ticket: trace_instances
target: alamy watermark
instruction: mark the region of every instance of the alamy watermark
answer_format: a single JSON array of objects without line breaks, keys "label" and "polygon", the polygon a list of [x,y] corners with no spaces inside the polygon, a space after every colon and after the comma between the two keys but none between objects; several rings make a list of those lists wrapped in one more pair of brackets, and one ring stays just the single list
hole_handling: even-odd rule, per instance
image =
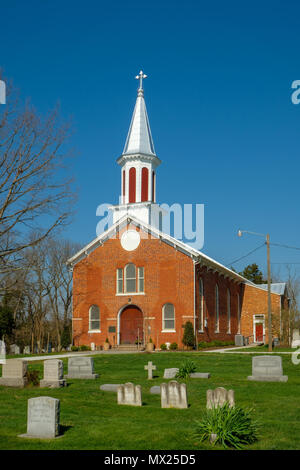
[{"label": "alamy watermark", "polygon": [[6,104],[6,85],[4,81],[2,80],[0,80],[0,104]]},{"label": "alamy watermark", "polygon": [[[197,250],[201,250],[204,245],[204,204],[187,204],[173,203],[171,206],[165,203],[152,205],[150,207],[144,206],[131,208],[130,205],[122,205],[114,207],[106,203],[97,206],[96,215],[102,219],[98,222],[96,229],[97,236],[99,236],[105,231],[113,225],[113,212],[119,210],[119,220],[126,214],[129,218],[131,214],[135,218],[140,220],[142,225],[144,220],[147,215],[147,225],[153,227],[164,234],[186,243],[191,247]],[[157,234],[154,231],[149,233],[143,233],[141,238],[157,238]],[[119,238],[119,231],[113,235],[113,238]]]}]

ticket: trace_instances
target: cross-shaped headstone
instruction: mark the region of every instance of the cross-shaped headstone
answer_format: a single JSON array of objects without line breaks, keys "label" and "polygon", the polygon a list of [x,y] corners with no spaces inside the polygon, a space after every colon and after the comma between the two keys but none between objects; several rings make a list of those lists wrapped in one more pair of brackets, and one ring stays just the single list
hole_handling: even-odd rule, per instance
[{"label": "cross-shaped headstone", "polygon": [[148,379],[152,379],[153,378],[152,373],[153,370],[156,370],[156,366],[151,363],[153,362],[148,362],[148,364],[143,367],[145,368],[143,369],[148,370]]}]

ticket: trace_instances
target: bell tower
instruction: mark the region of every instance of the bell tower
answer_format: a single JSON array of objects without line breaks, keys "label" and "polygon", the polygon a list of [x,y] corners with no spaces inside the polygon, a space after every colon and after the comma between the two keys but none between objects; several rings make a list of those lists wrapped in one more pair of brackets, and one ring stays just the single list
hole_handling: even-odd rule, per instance
[{"label": "bell tower", "polygon": [[158,207],[156,204],[156,170],[162,161],[157,156],[155,152],[151,131],[144,98],[143,81],[147,76],[141,71],[135,78],[139,80],[139,85],[136,102],[133,113],[125,145],[122,154],[117,161],[121,168],[121,191],[120,204],[116,206],[110,207],[113,211],[113,222],[115,223],[127,213],[134,216],[144,222],[157,226],[156,220]]}]

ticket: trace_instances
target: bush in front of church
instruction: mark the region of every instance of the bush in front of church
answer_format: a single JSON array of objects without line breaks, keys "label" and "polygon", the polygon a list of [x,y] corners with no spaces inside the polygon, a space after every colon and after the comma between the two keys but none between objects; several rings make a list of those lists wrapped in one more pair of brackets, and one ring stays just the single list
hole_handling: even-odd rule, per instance
[{"label": "bush in front of church", "polygon": [[172,342],[174,343],[171,343],[169,349],[172,350],[177,350],[178,348],[178,344],[176,342]]},{"label": "bush in front of church", "polygon": [[193,326],[191,322],[189,321],[185,323],[183,339],[182,338],[182,343],[189,348],[191,348],[194,346],[195,342],[195,338]]}]

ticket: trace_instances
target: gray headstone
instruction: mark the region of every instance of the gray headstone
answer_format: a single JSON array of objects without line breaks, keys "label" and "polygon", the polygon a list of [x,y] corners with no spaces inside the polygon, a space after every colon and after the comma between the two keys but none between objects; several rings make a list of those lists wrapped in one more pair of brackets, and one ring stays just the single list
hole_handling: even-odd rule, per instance
[{"label": "gray headstone", "polygon": [[123,384],[103,384],[100,386],[100,390],[104,391],[117,392],[119,386]]},{"label": "gray headstone", "polygon": [[0,364],[5,364],[6,362],[6,349],[5,342],[1,340],[0,341]]},{"label": "gray headstone", "polygon": [[10,353],[14,355],[16,355],[20,354],[20,348],[19,346],[15,344],[11,344],[10,347]]},{"label": "gray headstone", "polygon": [[206,379],[210,378],[210,373],[203,373],[195,372],[190,374],[190,378],[201,378]]},{"label": "gray headstone", "polygon": [[68,359],[68,373],[67,378],[90,379],[95,379],[99,376],[96,374],[94,374],[94,363],[93,358],[89,357],[82,357],[78,356],[76,357],[72,357]]},{"label": "gray headstone", "polygon": [[30,354],[30,346],[25,346],[23,352],[25,354]]},{"label": "gray headstone", "polygon": [[293,332],[292,342],[291,346],[292,348],[296,348],[300,346],[300,336],[299,329],[294,329]]},{"label": "gray headstone", "polygon": [[234,391],[232,390],[227,391],[224,387],[219,387],[214,390],[207,390],[206,396],[207,400],[207,409],[213,409],[211,408],[221,407],[227,402],[228,402],[230,407],[234,407],[235,405],[234,395]]},{"label": "gray headstone", "polygon": [[160,395],[161,390],[160,386],[152,386],[150,389],[150,393],[152,394],[156,394]]},{"label": "gray headstone", "polygon": [[20,437],[46,439],[52,439],[59,436],[60,403],[60,400],[49,397],[38,397],[36,398],[32,398],[28,400],[27,430],[27,433],[19,436]]},{"label": "gray headstone", "polygon": [[153,370],[156,370],[156,366],[155,365],[154,366],[150,360],[147,365],[144,366],[144,369],[148,371],[148,378],[150,381],[153,377]]},{"label": "gray headstone", "polygon": [[52,359],[44,361],[44,378],[40,382],[40,387],[43,388],[47,387],[50,388],[58,388],[66,386],[66,381],[63,377],[63,360]]},{"label": "gray headstone", "polygon": [[169,368],[164,370],[164,374],[163,378],[167,378],[171,379],[175,378],[177,373],[179,372],[179,368]]},{"label": "gray headstone", "polygon": [[2,376],[0,379],[0,385],[23,388],[28,382],[26,375],[27,371],[27,362],[20,359],[10,359],[5,361],[6,363],[2,365]]},{"label": "gray headstone", "polygon": [[188,408],[187,397],[187,393],[186,384],[181,383],[181,384],[176,381],[171,381],[167,383],[162,383],[160,388],[161,392],[161,408],[178,408],[182,409],[184,408]]},{"label": "gray headstone", "polygon": [[138,406],[142,406],[141,390],[141,386],[140,385],[136,385],[136,386],[132,383],[127,383],[123,385],[119,385],[118,389],[117,390],[117,398],[118,404],[127,405]]},{"label": "gray headstone", "polygon": [[236,334],[235,337],[235,346],[244,346],[244,336],[240,334]]},{"label": "gray headstone", "polygon": [[270,355],[268,356],[256,356],[252,358],[252,376],[248,376],[248,380],[255,381],[285,382],[288,380],[288,376],[283,376],[282,363],[282,358],[279,356],[274,356]]}]

